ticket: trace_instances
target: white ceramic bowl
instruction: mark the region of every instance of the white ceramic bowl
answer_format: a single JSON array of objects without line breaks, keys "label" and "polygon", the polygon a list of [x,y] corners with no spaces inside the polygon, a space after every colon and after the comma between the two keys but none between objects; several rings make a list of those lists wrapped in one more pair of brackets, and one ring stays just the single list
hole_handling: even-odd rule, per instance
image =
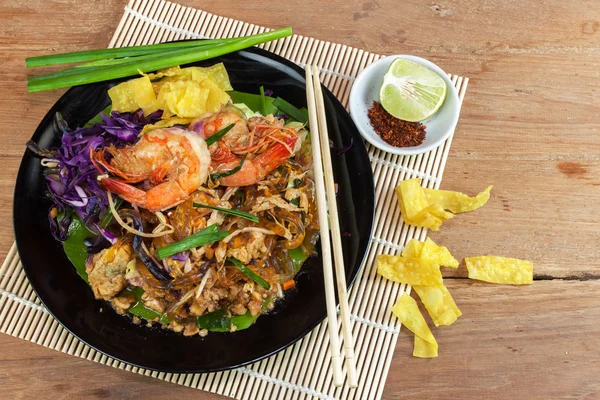
[{"label": "white ceramic bowl", "polygon": [[[442,144],[453,132],[458,121],[460,108],[458,95],[454,86],[445,72],[436,65],[429,61],[419,57],[407,55],[393,55],[381,59],[371,64],[360,73],[352,86],[349,102],[350,114],[363,137],[373,145],[385,151],[396,154],[407,155],[419,154],[429,151]],[[411,147],[395,147],[385,142],[374,130],[369,121],[368,112],[372,105],[373,101],[379,101],[379,91],[383,81],[383,77],[391,63],[398,58],[403,58],[420,64],[439,74],[445,81],[447,85],[447,91],[445,101],[437,112],[431,117],[421,122],[426,126],[426,137],[422,145]]]}]

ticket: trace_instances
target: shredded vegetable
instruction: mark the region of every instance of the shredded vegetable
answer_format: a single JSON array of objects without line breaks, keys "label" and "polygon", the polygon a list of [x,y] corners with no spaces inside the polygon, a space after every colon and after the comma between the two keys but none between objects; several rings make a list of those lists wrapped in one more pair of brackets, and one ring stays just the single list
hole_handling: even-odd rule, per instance
[{"label": "shredded vegetable", "polygon": [[102,116],[102,122],[86,127],[72,130],[58,112],[55,116],[55,125],[61,134],[61,143],[57,149],[40,149],[35,143],[29,142],[27,147],[37,154],[43,156],[45,164],[55,166],[45,170],[48,196],[52,203],[49,209],[56,209],[56,219],[49,214],[51,232],[57,240],[63,241],[67,238],[68,228],[72,219],[72,210],[81,219],[85,226],[93,232],[109,236],[109,232],[98,229],[99,218],[109,209],[108,199],[105,191],[97,181],[98,172],[90,159],[90,152],[105,146],[111,145],[121,147],[137,141],[137,137],[144,125],[158,121],[162,115],[158,112],[147,116],[140,112],[123,114],[116,112]]}]

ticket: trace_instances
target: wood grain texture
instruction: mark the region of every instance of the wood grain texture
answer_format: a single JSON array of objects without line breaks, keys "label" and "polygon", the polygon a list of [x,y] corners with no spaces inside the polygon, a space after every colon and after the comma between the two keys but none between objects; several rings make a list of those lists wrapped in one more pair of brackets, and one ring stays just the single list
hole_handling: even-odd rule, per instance
[{"label": "wood grain texture", "polygon": [[[464,315],[455,325],[434,330],[440,344],[440,358],[431,361],[411,358],[412,339],[406,332],[401,334],[383,398],[554,398],[600,398],[600,386],[596,371],[600,360],[598,323],[600,306],[600,268],[597,246],[600,241],[600,78],[600,4],[594,0],[567,2],[552,0],[538,3],[470,0],[358,1],[253,2],[234,0],[180,0],[183,5],[197,7],[213,13],[275,28],[291,25],[297,33],[385,54],[416,54],[432,60],[447,71],[471,78],[441,187],[473,194],[493,183],[492,199],[484,208],[446,222],[441,231],[431,235],[434,240],[449,247],[458,258],[475,255],[496,254],[534,260],[537,281],[529,287],[496,286],[464,280],[464,269],[447,273],[460,278],[446,280]],[[100,0],[93,5],[73,0],[31,1],[0,2],[0,57],[2,61],[0,118],[0,217],[8,223],[0,225],[0,257],[4,258],[12,242],[12,191],[24,145],[46,112],[64,91],[27,94],[25,56],[106,47],[118,23],[126,0]],[[4,335],[0,337],[0,380],[5,398],[161,398],[165,397],[218,399],[223,398],[82,360]]]}]

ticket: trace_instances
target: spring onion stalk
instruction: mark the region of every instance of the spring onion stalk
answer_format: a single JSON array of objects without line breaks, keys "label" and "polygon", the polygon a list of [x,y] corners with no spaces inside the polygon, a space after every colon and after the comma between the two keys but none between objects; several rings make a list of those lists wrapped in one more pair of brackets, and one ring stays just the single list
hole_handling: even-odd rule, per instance
[{"label": "spring onion stalk", "polygon": [[[66,79],[70,77],[89,74],[93,72],[101,72],[111,68],[114,69],[121,66],[126,67],[133,64],[139,65],[144,63],[182,55],[189,54],[190,50],[191,49],[185,48],[166,51],[143,56],[142,62],[136,61],[137,57],[118,59],[119,63],[115,64],[110,64],[84,67],[78,66],[64,69],[51,73],[32,77],[28,79],[28,84],[54,80],[58,78]],[[204,47],[194,50],[196,51],[212,49],[223,45],[215,45],[217,46]],[[104,60],[108,62],[112,60]]]},{"label": "spring onion stalk", "polygon": [[234,168],[228,171],[213,174],[210,176],[212,180],[215,180],[224,177],[232,175],[240,171],[246,158],[247,154],[244,154],[241,159],[240,163]]},{"label": "spring onion stalk", "polygon": [[26,59],[26,67],[30,68],[57,65],[76,63],[118,58],[139,56],[143,55],[152,54],[167,50],[198,47],[211,46],[219,44],[231,43],[239,38],[228,38],[226,39],[197,40],[181,42],[168,43],[107,49],[74,52],[33,57]]},{"label": "spring onion stalk", "polygon": [[134,61],[138,62],[156,58],[160,56],[166,57],[172,54],[179,54],[181,51],[181,49],[177,49],[173,50],[170,50],[152,53],[147,54],[138,56],[109,59],[96,60],[86,63],[75,65],[71,70],[74,72],[81,72],[81,68],[87,68],[107,66],[111,66],[120,65]]},{"label": "spring onion stalk", "polygon": [[263,116],[266,116],[266,101],[264,87],[262,86],[260,86],[259,92],[260,90],[261,109],[260,111]]},{"label": "spring onion stalk", "polygon": [[253,222],[258,223],[260,218],[254,214],[234,209],[230,209],[224,208],[208,205],[197,203],[193,203],[193,206],[197,208],[205,208],[214,210],[230,215],[235,216],[249,220]]},{"label": "spring onion stalk", "polygon": [[166,246],[157,249],[157,258],[160,260],[180,252],[215,242],[223,239],[228,236],[231,232],[220,230],[217,225],[210,225],[210,226],[199,231],[178,242],[172,243]]},{"label": "spring onion stalk", "polygon": [[277,107],[280,111],[288,115],[294,119],[299,122],[304,123],[308,122],[308,118],[302,111],[285,100],[279,97],[278,97],[273,101],[273,105]]},{"label": "spring onion stalk", "polygon": [[251,36],[237,38],[233,41],[210,46],[202,46],[187,48],[160,53],[156,57],[140,61],[132,60],[121,64],[81,68],[72,68],[46,75],[33,77],[28,79],[28,92],[35,92],[116,79],[157,70],[209,59],[240,50],[256,45],[289,36],[293,33],[290,27]]},{"label": "spring onion stalk", "polygon": [[235,125],[235,123],[232,123],[214,134],[205,140],[206,144],[209,146],[217,141],[233,128]]},{"label": "spring onion stalk", "polygon": [[271,287],[269,283],[257,274],[245,266],[238,260],[232,257],[226,259],[233,264],[256,283],[268,291]]}]

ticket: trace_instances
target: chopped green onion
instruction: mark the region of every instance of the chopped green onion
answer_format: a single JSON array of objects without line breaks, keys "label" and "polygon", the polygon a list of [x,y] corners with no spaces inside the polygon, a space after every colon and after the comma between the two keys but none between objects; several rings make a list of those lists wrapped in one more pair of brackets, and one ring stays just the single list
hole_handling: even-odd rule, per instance
[{"label": "chopped green onion", "polygon": [[259,89],[260,93],[261,107],[260,113],[264,116],[266,116],[266,101],[264,87],[262,86],[261,85]]},{"label": "chopped green onion", "polygon": [[235,216],[249,220],[253,222],[258,223],[260,218],[254,214],[234,209],[230,209],[213,206],[202,204],[197,203],[193,203],[194,207],[211,209],[216,210],[225,214],[229,214],[230,215]]},{"label": "chopped green onion", "polygon": [[170,319],[164,314],[159,313],[156,311],[146,307],[141,299],[144,292],[143,288],[139,287],[133,288],[127,288],[120,292],[118,296],[130,294],[135,297],[135,303],[126,311],[129,313],[137,316],[149,321],[152,320],[157,319],[161,322],[167,324],[170,322]]},{"label": "chopped green onion", "polygon": [[246,275],[249,277],[256,283],[268,291],[270,288],[270,284],[265,280],[257,274],[244,265],[238,260],[232,257],[230,257],[226,260],[232,263],[242,271]]},{"label": "chopped green onion", "polygon": [[[113,215],[110,209],[109,209],[105,211],[105,212],[101,217],[99,221],[99,225],[103,228],[106,228],[111,222],[113,218]],[[119,210],[124,201],[123,199],[119,198],[117,198],[114,203],[114,206],[115,210]]]},{"label": "chopped green onion", "polygon": [[240,50],[259,44],[292,35],[290,27],[250,36],[237,38],[227,42],[216,44],[181,48],[176,50],[156,52],[156,56],[140,61],[133,59],[120,64],[82,68],[72,68],[46,75],[33,77],[28,79],[28,92],[35,92],[91,83],[98,82],[130,76],[162,69],[209,59]]},{"label": "chopped green onion", "polygon": [[235,125],[235,123],[232,123],[211,136],[205,140],[206,144],[209,146],[217,141],[233,128]]},{"label": "chopped green onion", "polygon": [[268,307],[272,300],[270,297],[263,301],[261,308],[261,312],[254,316],[248,311],[242,315],[228,316],[231,314],[227,311],[227,307],[220,309],[214,311],[197,317],[197,325],[199,329],[206,329],[213,332],[230,332],[233,326],[237,332],[238,331],[249,328],[256,320]]},{"label": "chopped green onion", "polygon": [[279,110],[283,112],[299,122],[305,123],[308,122],[308,118],[306,114],[299,109],[280,97],[278,97],[273,101],[273,105],[279,108]]},{"label": "chopped green onion", "polygon": [[246,158],[247,154],[244,154],[239,164],[234,168],[228,171],[227,171],[220,173],[216,173],[211,175],[211,179],[214,180],[224,177],[232,175],[239,171],[241,169],[244,162]]},{"label": "chopped green onion", "polygon": [[138,46],[133,46],[118,48],[82,51],[26,58],[26,68],[67,64],[130,57],[152,54],[156,54],[162,51],[185,48],[202,47],[219,44],[230,43],[238,38],[229,38],[227,39],[195,40],[182,42],[166,43]]},{"label": "chopped green onion", "polygon": [[230,231],[221,231],[215,223],[193,234],[182,240],[157,249],[157,258],[160,260],[183,251],[200,246],[212,243],[223,239],[229,235]]}]

